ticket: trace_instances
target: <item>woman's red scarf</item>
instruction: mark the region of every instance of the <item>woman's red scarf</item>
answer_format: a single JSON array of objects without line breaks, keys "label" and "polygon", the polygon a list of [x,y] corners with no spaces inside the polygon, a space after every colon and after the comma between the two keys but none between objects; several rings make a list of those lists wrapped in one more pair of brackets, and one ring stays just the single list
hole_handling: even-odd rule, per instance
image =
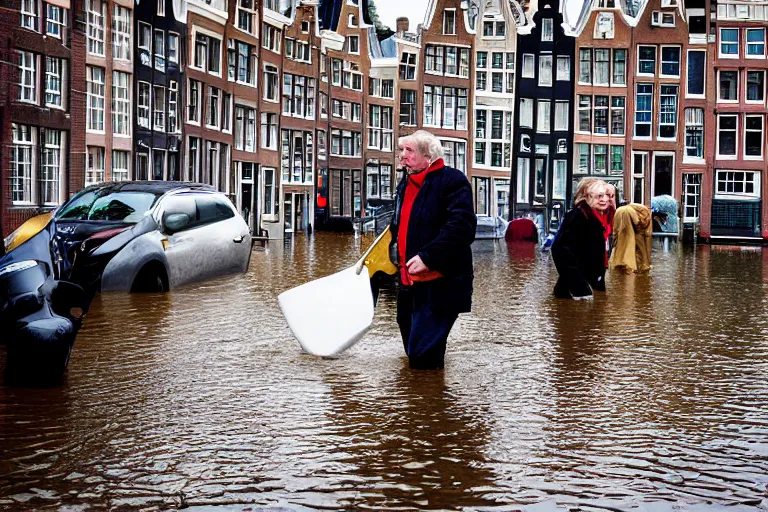
[{"label": "woman's red scarf", "polygon": [[408,229],[412,207],[419,192],[428,173],[445,168],[444,160],[441,158],[435,161],[423,171],[407,175],[407,183],[400,215],[400,222],[398,230],[398,247],[402,285],[411,285],[416,281],[422,281],[433,280],[441,276],[440,272],[432,271],[426,272],[417,276],[411,276],[408,272],[406,265],[406,246]]}]

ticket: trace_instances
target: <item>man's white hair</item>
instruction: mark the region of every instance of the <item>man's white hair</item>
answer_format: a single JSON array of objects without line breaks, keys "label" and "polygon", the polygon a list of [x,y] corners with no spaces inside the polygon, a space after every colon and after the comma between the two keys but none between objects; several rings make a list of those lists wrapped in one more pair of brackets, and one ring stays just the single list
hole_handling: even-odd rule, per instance
[{"label": "man's white hair", "polygon": [[429,158],[432,162],[444,156],[444,151],[441,143],[435,135],[425,130],[417,130],[411,135],[400,137],[398,140],[398,144],[400,148],[407,143],[413,144],[421,155]]}]

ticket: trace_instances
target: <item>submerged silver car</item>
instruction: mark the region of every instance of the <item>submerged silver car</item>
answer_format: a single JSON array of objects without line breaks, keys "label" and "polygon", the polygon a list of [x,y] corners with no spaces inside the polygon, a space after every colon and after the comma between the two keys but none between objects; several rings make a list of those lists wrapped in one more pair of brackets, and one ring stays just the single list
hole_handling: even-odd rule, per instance
[{"label": "submerged silver car", "polygon": [[86,188],[57,210],[52,221],[53,247],[60,272],[75,282],[94,291],[124,290],[129,291],[164,291],[187,283],[247,270],[251,252],[251,236],[246,223],[226,196],[207,185],[178,182],[118,182],[101,184]]}]

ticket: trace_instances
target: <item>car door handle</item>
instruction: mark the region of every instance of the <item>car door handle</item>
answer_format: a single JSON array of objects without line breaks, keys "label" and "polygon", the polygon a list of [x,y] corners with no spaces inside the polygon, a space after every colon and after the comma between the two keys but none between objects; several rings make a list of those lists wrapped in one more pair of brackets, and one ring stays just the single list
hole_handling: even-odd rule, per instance
[{"label": "car door handle", "polygon": [[238,238],[234,238],[233,241],[235,243],[242,243],[245,238],[245,235],[242,235]]}]

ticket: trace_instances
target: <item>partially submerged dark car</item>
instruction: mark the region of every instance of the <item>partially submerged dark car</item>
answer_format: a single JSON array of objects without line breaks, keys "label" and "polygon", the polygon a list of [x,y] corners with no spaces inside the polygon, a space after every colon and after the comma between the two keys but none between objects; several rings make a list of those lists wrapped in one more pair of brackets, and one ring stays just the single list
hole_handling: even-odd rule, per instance
[{"label": "partially submerged dark car", "polygon": [[19,380],[29,378],[58,379],[66,368],[77,331],[95,293],[110,290],[162,292],[179,285],[224,274],[247,270],[251,249],[248,226],[228,199],[210,186],[180,182],[116,182],[91,186],[78,193],[54,212],[30,219],[5,240],[6,255],[0,258],[0,329],[2,340],[7,346],[6,379]]}]

